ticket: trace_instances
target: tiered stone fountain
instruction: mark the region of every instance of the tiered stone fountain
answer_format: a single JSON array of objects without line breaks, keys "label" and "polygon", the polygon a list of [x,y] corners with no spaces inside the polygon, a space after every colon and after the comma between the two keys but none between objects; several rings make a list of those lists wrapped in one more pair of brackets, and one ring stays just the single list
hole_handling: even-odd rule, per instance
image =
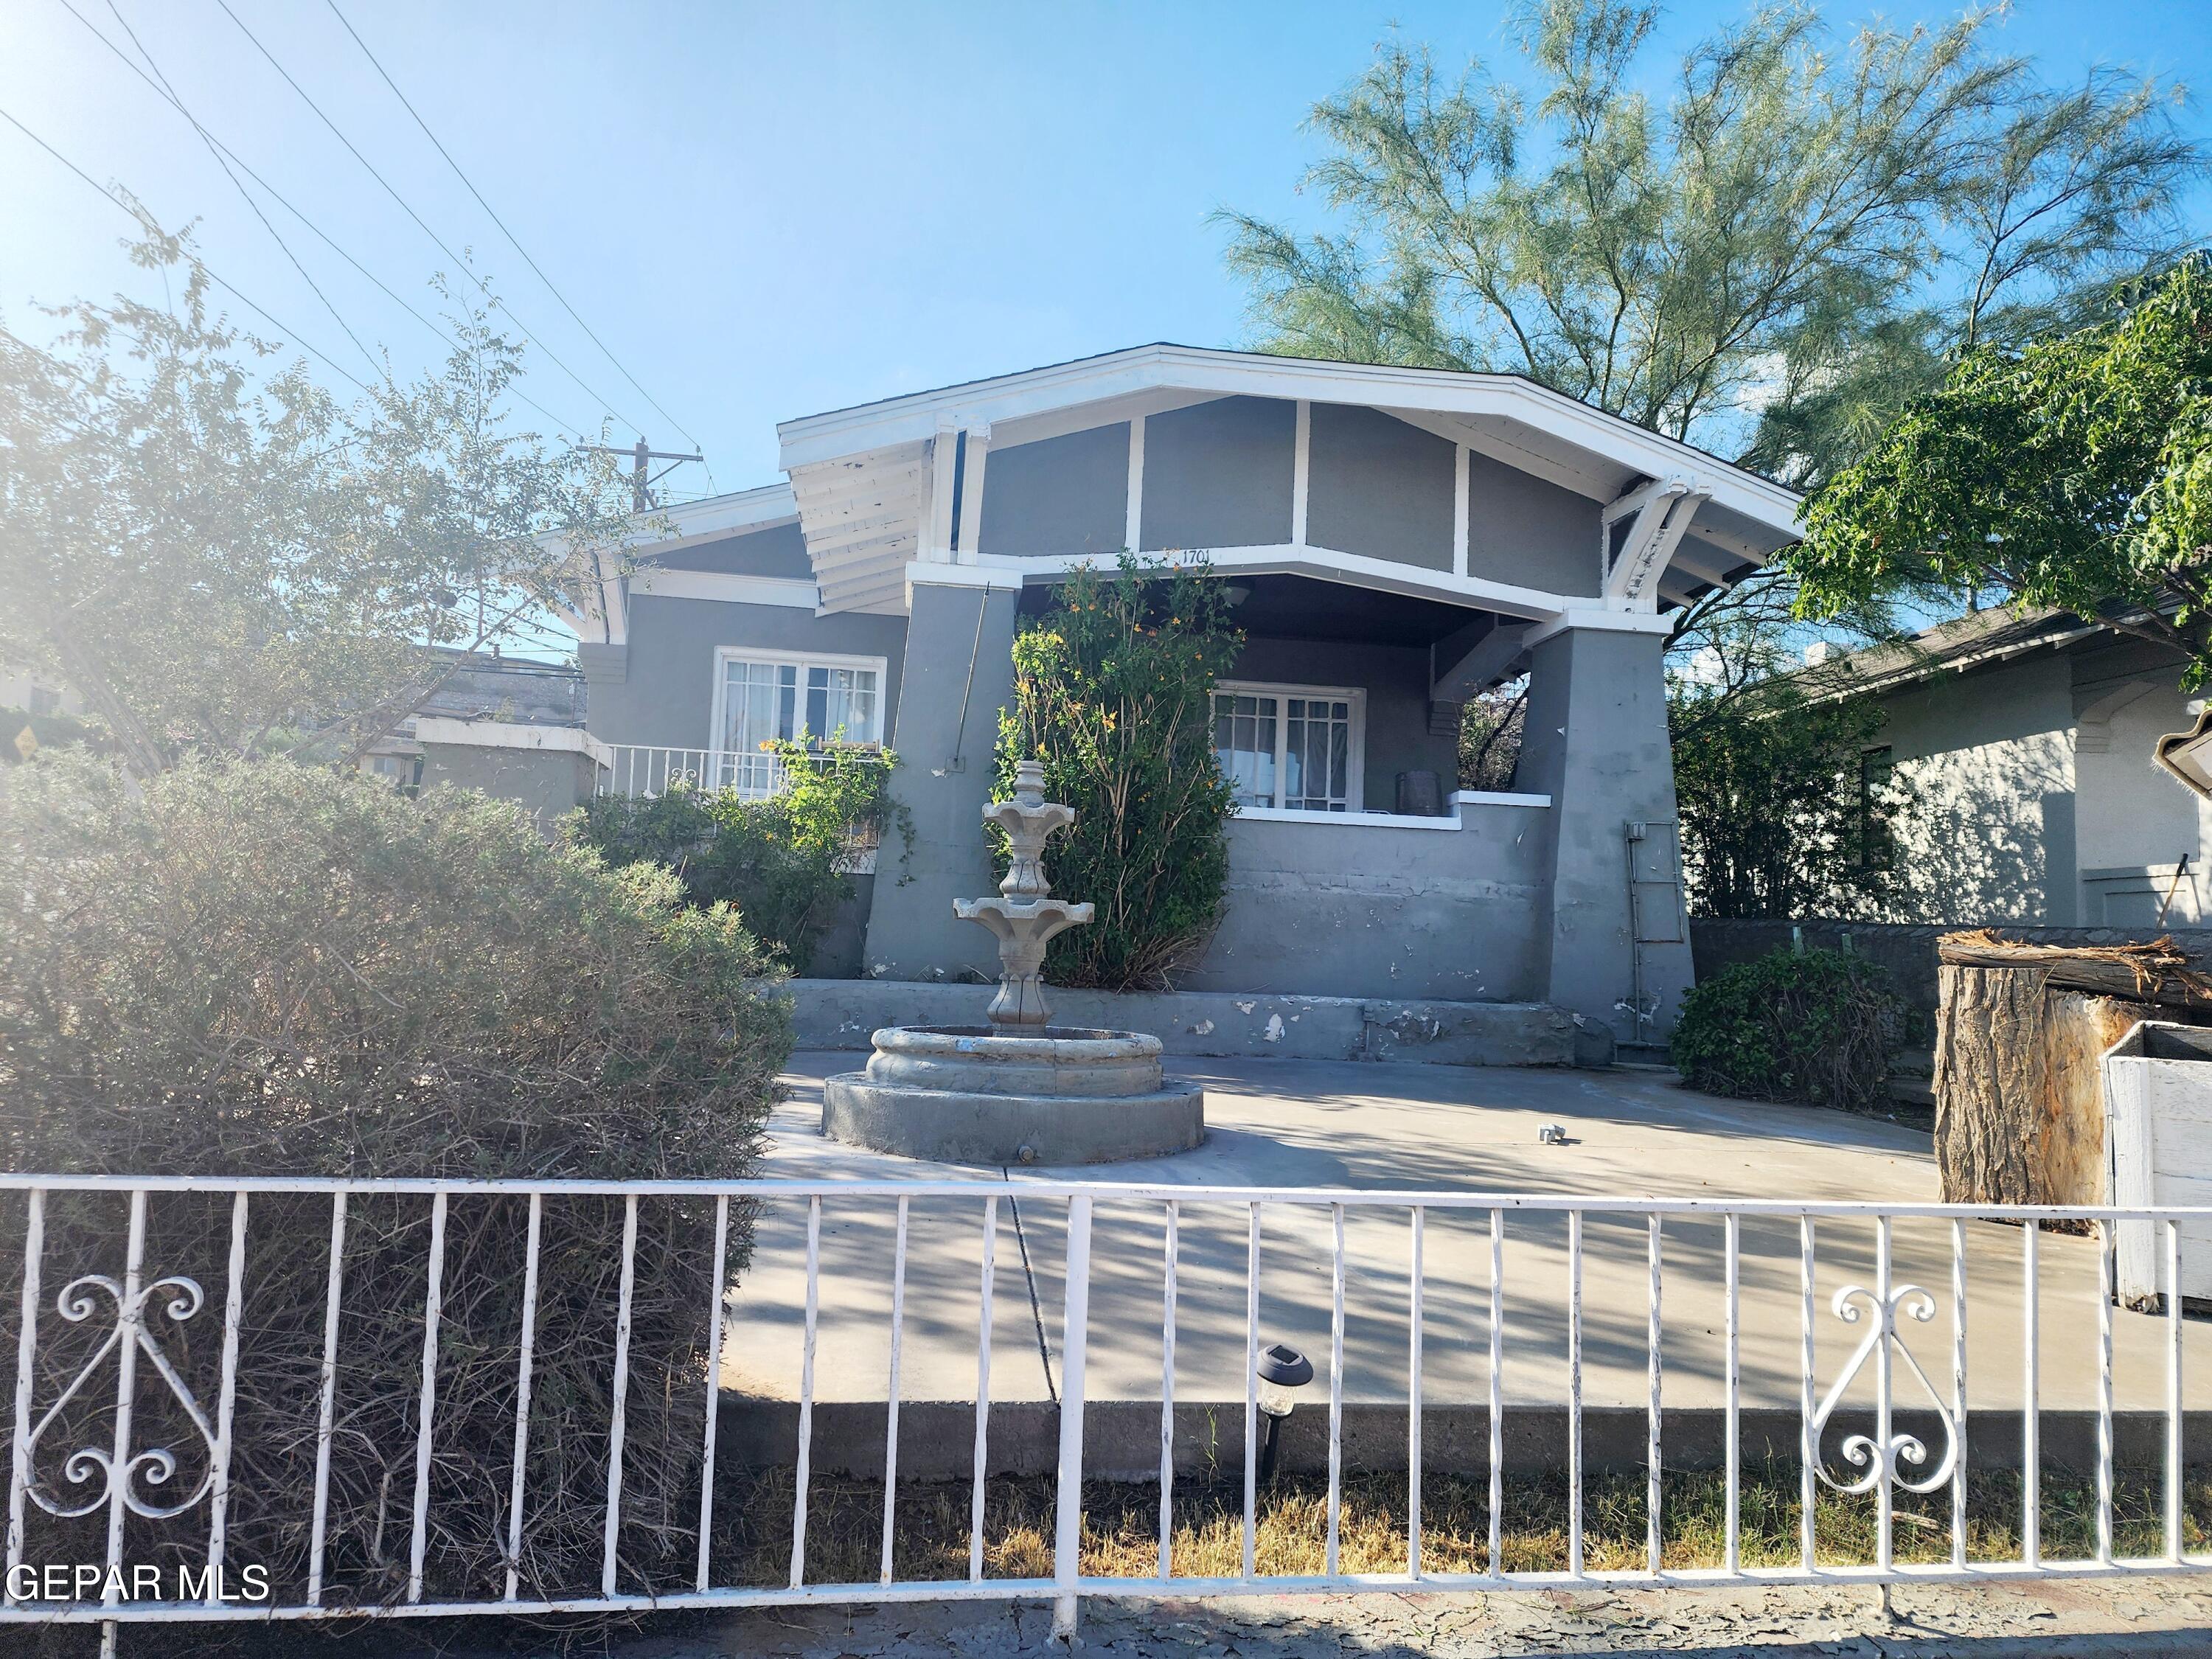
[{"label": "tiered stone fountain", "polygon": [[988,927],[998,939],[1002,975],[982,1027],[890,1027],[876,1031],[866,1070],[830,1077],[824,1085],[823,1132],[841,1140],[901,1155],[955,1163],[1080,1164],[1156,1156],[1195,1147],[1204,1138],[1202,1089],[1163,1079],[1160,1040],[1141,1033],[1051,1026],[1041,972],[1046,945],[1060,931],[1091,921],[1094,906],[1052,897],[1042,861],[1045,840],[1075,819],[1071,806],[1044,801],[1042,765],[1026,761],[1019,765],[1014,798],[986,805],[983,817],[1005,830],[1012,851],[998,897],[955,902],[956,915]]}]

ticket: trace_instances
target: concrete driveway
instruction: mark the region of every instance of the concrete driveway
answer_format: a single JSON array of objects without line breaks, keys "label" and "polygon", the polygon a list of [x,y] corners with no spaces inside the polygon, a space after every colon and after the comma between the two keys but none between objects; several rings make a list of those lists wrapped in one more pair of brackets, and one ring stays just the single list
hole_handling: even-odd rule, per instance
[{"label": "concrete driveway", "polygon": [[[991,1393],[1005,1401],[1053,1397],[1060,1374],[1066,1205],[1023,1190],[1040,1180],[1582,1194],[1934,1200],[1938,1184],[1925,1133],[1842,1113],[1729,1101],[1676,1087],[1668,1073],[1277,1060],[1171,1060],[1170,1071],[1206,1084],[1210,1139],[1201,1149],[1169,1158],[1072,1171],[923,1164],[828,1142],[819,1133],[819,1079],[857,1064],[851,1054],[797,1056],[765,1174],[804,1180],[1001,1179]],[[911,1204],[901,1398],[972,1401],[976,1376],[981,1204],[919,1198]],[[817,1398],[880,1401],[886,1392],[894,1205],[884,1200],[824,1203]],[[1088,1394],[1092,1400],[1158,1400],[1161,1370],[1163,1212],[1158,1203],[1100,1203],[1094,1231]],[[1243,1206],[1194,1203],[1182,1206],[1176,1386],[1178,1400],[1243,1401],[1246,1218]],[[1347,1210],[1346,1398],[1402,1401],[1407,1395],[1410,1216],[1405,1208]],[[1485,1214],[1431,1211],[1425,1240],[1424,1398],[1437,1404],[1486,1398],[1490,1249]],[[1647,1395],[1648,1243],[1643,1217],[1589,1222],[1584,1269],[1584,1385],[1589,1404],[1642,1405]],[[763,1213],[753,1263],[732,1305],[725,1384],[760,1398],[797,1396],[804,1296],[804,1206]],[[1565,1224],[1561,1218],[1510,1218],[1504,1248],[1506,1400],[1560,1404],[1565,1398]],[[1668,1406],[1718,1405],[1725,1363],[1721,1223],[1670,1218],[1664,1228],[1663,1362]],[[1746,1405],[1797,1406],[1802,1336],[1798,1227],[1785,1219],[1742,1226],[1742,1359]],[[2020,1229],[1987,1223],[1968,1226],[1970,1401],[1977,1408],[2018,1407],[2024,1397]],[[1301,1206],[1267,1211],[1263,1231],[1261,1336],[1302,1347],[1326,1373],[1331,1295],[1328,1209]],[[2094,1407],[2097,1261],[2091,1240],[2045,1235],[2041,1242],[2042,1397],[2045,1408]],[[1896,1277],[1936,1293],[1936,1319],[1909,1328],[1912,1352],[1948,1395],[1951,1356],[1949,1224],[1904,1221],[1895,1228]],[[1819,1230],[1817,1370],[1825,1386],[1867,1327],[1837,1319],[1828,1304],[1838,1286],[1875,1278],[1873,1224],[1834,1220]],[[2116,1310],[2118,1406],[2159,1409],[2165,1404],[2163,1322]],[[2190,1323],[2191,1404],[2212,1355],[2212,1325]],[[1899,1367],[1898,1405],[1918,1405],[1918,1383]],[[1540,1127],[1565,1126],[1569,1145],[1540,1145]],[[1850,1398],[1872,1398],[1872,1365]]]}]

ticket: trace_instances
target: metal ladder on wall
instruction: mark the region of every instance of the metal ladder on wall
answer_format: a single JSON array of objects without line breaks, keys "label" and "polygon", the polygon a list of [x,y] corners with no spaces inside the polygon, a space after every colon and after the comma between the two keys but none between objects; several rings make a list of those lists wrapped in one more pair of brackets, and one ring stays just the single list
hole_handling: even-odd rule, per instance
[{"label": "metal ladder on wall", "polygon": [[1632,940],[1632,1042],[1639,1045],[1649,1042],[1653,1012],[1645,989],[1645,950],[1648,945],[1680,944],[1686,939],[1686,921],[1681,877],[1679,821],[1670,820],[1628,821],[1625,826],[1626,862]]}]

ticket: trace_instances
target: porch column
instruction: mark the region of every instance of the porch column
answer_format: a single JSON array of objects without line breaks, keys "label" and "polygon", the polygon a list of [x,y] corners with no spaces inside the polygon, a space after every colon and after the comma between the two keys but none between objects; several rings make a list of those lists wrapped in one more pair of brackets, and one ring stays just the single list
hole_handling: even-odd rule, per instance
[{"label": "porch column", "polygon": [[[1671,826],[1676,812],[1662,665],[1664,623],[1645,613],[1571,613],[1532,630],[1530,693],[1516,787],[1551,794],[1550,917],[1538,947],[1546,999],[1611,1030],[1622,1042],[1638,1041],[1638,951],[1631,867],[1644,918],[1640,974],[1644,1041],[1662,1040],[1672,1029],[1693,976]],[[1631,824],[1655,825],[1643,843],[1630,843]]]},{"label": "porch column", "polygon": [[918,562],[908,567],[909,615],[899,702],[890,742],[901,758],[889,781],[890,794],[912,814],[911,857],[896,825],[888,825],[878,860],[861,971],[872,976],[901,980],[948,979],[971,967],[987,981],[996,979],[996,943],[985,929],[953,916],[953,900],[983,896],[996,890],[981,812],[991,796],[999,710],[1012,698],[1011,653],[1020,578],[963,566]]}]

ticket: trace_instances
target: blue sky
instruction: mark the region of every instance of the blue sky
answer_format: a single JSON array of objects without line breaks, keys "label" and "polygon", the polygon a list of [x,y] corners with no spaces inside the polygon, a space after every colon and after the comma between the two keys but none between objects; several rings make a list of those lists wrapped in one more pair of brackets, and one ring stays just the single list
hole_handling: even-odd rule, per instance
[{"label": "blue sky", "polygon": [[[1218,207],[1312,220],[1292,186],[1315,147],[1299,126],[1307,108],[1355,73],[1393,20],[1451,64],[1475,54],[1503,67],[1511,56],[1497,4],[669,4],[653,7],[550,0],[339,0],[349,18],[496,210],[614,354],[675,420],[664,419],[581,333],[432,149],[321,0],[228,0],[233,9],[453,248],[471,247],[522,320],[592,389],[536,358],[530,390],[574,430],[611,410],[668,448],[696,435],[720,489],[774,478],[775,420],[1158,338],[1233,345],[1244,337],[1243,295],[1222,267]],[[170,224],[196,217],[207,263],[315,345],[362,373],[340,329],[180,118],[54,0],[10,0],[0,9],[0,105],[98,179],[126,183]],[[198,119],[416,308],[435,315],[425,283],[447,260],[290,89],[214,0],[113,0]],[[52,331],[32,302],[147,287],[120,252],[121,215],[0,122],[0,321],[34,339]],[[2212,5],[2025,0],[1998,37],[2062,80],[2104,62],[2212,88]],[[351,327],[407,371],[434,359],[440,343],[277,208],[268,212]],[[1663,40],[1678,47],[1743,8],[1706,3],[1671,9]],[[70,1],[128,49],[110,0]],[[1952,15],[1908,1],[1883,9],[1898,23]],[[1874,9],[1839,5],[1829,16],[1846,28]],[[2212,131],[2194,97],[2181,113],[2191,131]]]}]

